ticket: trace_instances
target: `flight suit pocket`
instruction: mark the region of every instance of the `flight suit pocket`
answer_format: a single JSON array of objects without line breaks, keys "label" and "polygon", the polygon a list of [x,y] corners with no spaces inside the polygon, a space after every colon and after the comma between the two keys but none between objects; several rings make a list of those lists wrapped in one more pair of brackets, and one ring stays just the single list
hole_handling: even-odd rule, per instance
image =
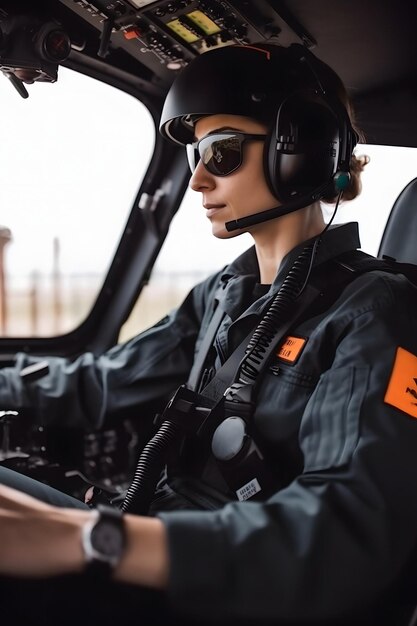
[{"label": "flight suit pocket", "polygon": [[349,462],[356,447],[359,437],[361,408],[366,392],[368,384],[369,368],[365,367],[358,368],[350,367],[330,370],[321,377],[315,391],[307,404],[300,428],[300,446],[304,455],[304,472],[317,471],[343,466]]}]

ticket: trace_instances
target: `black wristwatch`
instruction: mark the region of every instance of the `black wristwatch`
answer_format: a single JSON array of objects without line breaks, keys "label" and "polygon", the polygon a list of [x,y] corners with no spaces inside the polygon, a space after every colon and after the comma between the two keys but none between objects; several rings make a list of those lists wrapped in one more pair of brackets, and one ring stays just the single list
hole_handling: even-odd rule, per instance
[{"label": "black wristwatch", "polygon": [[108,578],[121,559],[126,545],[126,533],[124,524],[123,513],[120,509],[111,507],[106,505],[98,505],[94,513],[96,513],[95,517],[84,526],[82,534],[82,543],[86,560],[86,573],[95,575],[104,578]]}]

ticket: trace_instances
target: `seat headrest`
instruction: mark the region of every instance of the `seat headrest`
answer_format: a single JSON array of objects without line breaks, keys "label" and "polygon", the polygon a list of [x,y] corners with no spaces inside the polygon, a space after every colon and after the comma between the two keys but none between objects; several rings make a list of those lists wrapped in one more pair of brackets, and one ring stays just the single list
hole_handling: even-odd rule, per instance
[{"label": "seat headrest", "polygon": [[402,190],[394,204],[387,222],[381,241],[380,247],[378,253],[378,257],[387,256],[395,258],[399,262],[417,264],[417,178],[415,178]]}]

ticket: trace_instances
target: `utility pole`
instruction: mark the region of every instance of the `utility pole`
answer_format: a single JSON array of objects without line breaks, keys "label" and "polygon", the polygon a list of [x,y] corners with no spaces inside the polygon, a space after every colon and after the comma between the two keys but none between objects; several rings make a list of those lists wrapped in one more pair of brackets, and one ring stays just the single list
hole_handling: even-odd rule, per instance
[{"label": "utility pole", "polygon": [[6,278],[4,256],[4,248],[12,239],[11,231],[9,228],[0,226],[0,331],[3,336],[5,335],[7,327],[7,295]]},{"label": "utility pole", "polygon": [[58,237],[54,237],[53,242],[53,269],[52,273],[53,285],[53,322],[55,334],[59,334],[61,325],[62,313],[61,281],[60,266],[60,241]]}]

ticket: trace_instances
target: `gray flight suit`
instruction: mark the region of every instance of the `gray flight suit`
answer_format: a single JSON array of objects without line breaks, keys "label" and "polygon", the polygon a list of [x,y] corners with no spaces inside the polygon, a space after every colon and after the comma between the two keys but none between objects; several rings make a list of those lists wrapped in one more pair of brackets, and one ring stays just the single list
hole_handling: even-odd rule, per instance
[{"label": "gray flight suit", "polygon": [[[169,599],[174,609],[190,619],[222,620],[301,624],[362,624],[382,623],[378,610],[398,601],[397,586],[407,582],[417,535],[417,289],[402,275],[373,270],[354,279],[333,299],[324,299],[289,332],[294,350],[277,352],[259,384],[253,423],[269,464],[285,477],[265,499],[239,501],[224,489],[215,472],[194,473],[192,465],[178,465],[160,486],[152,509],[166,524],[170,559]],[[23,385],[17,370],[36,359],[19,354],[17,367],[0,370],[0,404],[5,408],[28,407],[39,402],[45,422],[97,428],[114,412],[168,396],[185,382],[210,320],[219,283],[225,285],[221,298],[226,315],[217,334],[223,336],[213,362],[218,364],[231,353],[260,318],[304,244],[287,255],[268,293],[252,301],[259,273],[254,250],[250,249],[224,270],[196,287],[178,310],[144,333],[98,358],[86,354],[72,363],[60,358],[49,358],[50,375],[36,382]],[[329,229],[323,236],[315,261],[316,267],[360,245],[355,223]],[[386,623],[395,624],[388,615]]]}]

